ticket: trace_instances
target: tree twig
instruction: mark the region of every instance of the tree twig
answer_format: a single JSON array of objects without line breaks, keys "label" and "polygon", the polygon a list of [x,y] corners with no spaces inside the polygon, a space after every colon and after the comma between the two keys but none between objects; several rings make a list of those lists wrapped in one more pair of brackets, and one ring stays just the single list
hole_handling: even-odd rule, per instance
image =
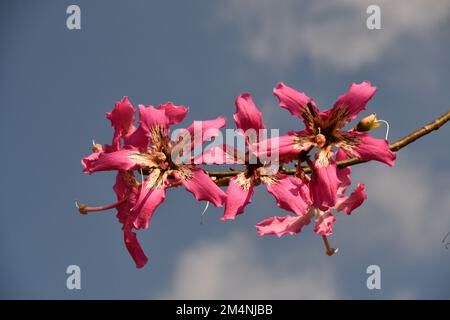
[{"label": "tree twig", "polygon": [[[437,130],[447,122],[450,120],[450,110],[445,113],[433,121],[427,124],[421,128],[413,132],[389,145],[390,149],[393,151],[397,151],[401,149],[420,138],[430,133],[435,130]],[[242,172],[243,171],[238,171],[208,171],[209,176],[214,180],[217,185],[222,186],[227,186],[231,178]],[[361,160],[357,158],[353,158],[337,162],[338,168],[341,168],[367,162],[369,160]],[[283,169],[281,172],[288,175],[294,175],[297,169]],[[303,167],[304,173],[311,173],[311,169],[307,166]]]}]

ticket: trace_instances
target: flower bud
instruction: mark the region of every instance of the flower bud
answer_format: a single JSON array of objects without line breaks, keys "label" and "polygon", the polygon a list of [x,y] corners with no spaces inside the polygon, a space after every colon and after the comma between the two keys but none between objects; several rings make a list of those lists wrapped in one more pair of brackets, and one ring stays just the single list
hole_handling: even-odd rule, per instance
[{"label": "flower bud", "polygon": [[369,130],[375,129],[379,127],[379,124],[375,113],[372,113],[372,114],[360,120],[360,121],[354,129],[355,131],[362,132],[371,131]]}]

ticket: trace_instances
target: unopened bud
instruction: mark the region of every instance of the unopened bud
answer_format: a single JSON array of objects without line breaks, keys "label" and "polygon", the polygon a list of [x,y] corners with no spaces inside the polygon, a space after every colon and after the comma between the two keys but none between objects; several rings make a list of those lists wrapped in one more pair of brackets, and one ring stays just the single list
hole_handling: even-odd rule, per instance
[{"label": "unopened bud", "polygon": [[379,124],[375,113],[372,113],[372,114],[360,120],[360,121],[354,129],[355,131],[362,132],[371,131],[369,130],[375,129],[379,127]]}]

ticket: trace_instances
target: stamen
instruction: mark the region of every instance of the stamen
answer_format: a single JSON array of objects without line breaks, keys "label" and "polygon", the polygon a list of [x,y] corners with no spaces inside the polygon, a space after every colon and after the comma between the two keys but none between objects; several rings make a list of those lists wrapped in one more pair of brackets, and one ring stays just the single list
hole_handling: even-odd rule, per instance
[{"label": "stamen", "polygon": [[385,140],[388,140],[389,131],[390,127],[388,122],[386,120],[382,120],[378,119],[377,122],[380,122],[385,124],[386,126],[386,131]]},{"label": "stamen", "polygon": [[141,192],[142,192],[144,185],[144,176],[142,168],[140,168],[141,182]]},{"label": "stamen", "polygon": [[125,197],[125,198],[113,204],[103,206],[93,207],[88,207],[87,205],[82,203],[77,200],[75,201],[75,205],[81,214],[85,215],[90,212],[94,212],[103,211],[115,208],[120,205],[124,203],[127,199],[127,197]]},{"label": "stamen", "polygon": [[326,254],[329,256],[331,256],[336,253],[337,253],[339,249],[337,248],[332,248],[329,243],[327,236],[323,235],[322,234],[322,239],[326,250]]},{"label": "stamen", "polygon": [[92,152],[96,153],[97,152],[102,151],[103,148],[101,144],[97,144],[93,138],[92,143]]},{"label": "stamen", "polygon": [[314,140],[317,146],[317,147],[321,148],[325,146],[326,142],[326,137],[322,134],[321,133],[321,129],[319,126],[318,131],[319,132],[314,138]]},{"label": "stamen", "polygon": [[206,204],[206,205],[201,215],[200,220],[200,224],[203,224],[203,218],[205,215],[209,206],[210,202],[208,201]]}]

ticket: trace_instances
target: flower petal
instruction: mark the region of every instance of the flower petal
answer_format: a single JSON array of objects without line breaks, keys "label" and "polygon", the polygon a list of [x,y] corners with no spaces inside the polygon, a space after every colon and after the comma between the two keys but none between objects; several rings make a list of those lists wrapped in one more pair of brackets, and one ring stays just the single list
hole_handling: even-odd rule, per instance
[{"label": "flower petal", "polygon": [[148,261],[148,259],[141,247],[137,239],[136,234],[135,232],[131,231],[131,228],[124,228],[124,241],[128,251],[132,257],[136,264],[136,268],[141,268],[145,266],[145,265]]},{"label": "flower petal", "polygon": [[135,186],[130,184],[129,179],[125,176],[129,173],[120,170],[116,176],[116,182],[113,187],[113,189],[116,194],[117,200],[120,201],[124,200],[126,198],[125,202],[120,204],[116,207],[117,213],[117,217],[120,223],[124,225],[128,224],[132,225],[132,223],[135,219],[135,216],[131,216],[130,210],[134,207],[137,200],[139,191]]},{"label": "flower petal", "polygon": [[[307,126],[311,124],[304,117],[304,113],[306,112],[318,114],[319,112],[314,101],[309,97],[303,93],[296,90],[280,82],[277,86],[273,91],[273,94],[279,99],[279,103],[280,107],[287,109],[291,114],[305,120],[305,123]],[[312,108],[312,110],[308,110],[308,103]]]},{"label": "flower petal", "polygon": [[120,141],[122,137],[134,131],[135,129],[134,125],[135,119],[135,109],[130,102],[126,96],[119,102],[116,102],[114,109],[110,112],[106,113],[106,117],[111,121],[111,125],[113,126],[115,131],[113,137],[112,150],[115,151],[120,148]]},{"label": "flower petal", "polygon": [[241,152],[235,148],[231,146],[223,144],[225,145],[215,146],[211,147],[199,154],[194,157],[194,164],[207,164],[211,165],[213,164],[217,165],[228,164],[245,164],[246,155]]},{"label": "flower petal", "polygon": [[250,129],[255,130],[257,134],[259,130],[265,128],[262,117],[262,113],[258,110],[252,99],[251,95],[248,93],[243,93],[237,97],[235,102],[236,108],[236,112],[234,115],[235,122],[237,127],[245,132]]},{"label": "flower petal", "polygon": [[132,161],[130,157],[135,151],[132,149],[120,149],[120,150],[108,153],[102,152],[99,154],[97,159],[93,161],[87,160],[82,163],[86,166],[84,171],[91,173],[98,171],[123,170],[127,170],[134,169],[140,166]]},{"label": "flower petal", "polygon": [[157,109],[152,106],[145,107],[144,105],[139,105],[139,127],[128,135],[124,137],[124,141],[126,146],[132,146],[138,148],[142,150],[147,148],[150,142],[151,142],[152,132],[159,132],[155,129],[159,128],[166,131],[167,135],[164,139],[168,138],[169,126],[169,119],[166,115],[164,108]]},{"label": "flower petal", "polygon": [[337,200],[337,193],[340,182],[338,179],[336,171],[337,170],[336,163],[331,157],[327,166],[322,166],[318,165],[316,160],[313,165],[313,172],[311,177],[310,188],[313,199],[314,206],[319,209],[324,211],[334,206]]},{"label": "flower petal", "polygon": [[81,159],[81,162],[83,166],[84,167],[83,172],[89,172],[89,168],[91,168],[93,164],[94,163],[98,160],[100,156],[104,151],[98,151],[100,152],[95,152]]},{"label": "flower petal", "polygon": [[279,216],[272,217],[264,220],[258,223],[256,227],[260,236],[267,235],[276,235],[280,237],[287,234],[292,235],[299,233],[304,226],[310,223],[310,215],[298,216],[292,216],[289,215],[281,217]]},{"label": "flower petal", "polygon": [[302,131],[292,131],[287,134],[280,137],[276,137],[261,141],[253,145],[252,149],[257,156],[264,162],[265,159],[271,160],[272,163],[277,162],[289,162],[296,158],[301,151],[308,150],[312,147],[312,144],[308,138],[310,133],[307,129]]},{"label": "flower petal", "polygon": [[356,138],[358,142],[347,150],[351,155],[356,157],[362,160],[374,160],[379,161],[385,163],[390,166],[394,166],[394,161],[396,158],[396,153],[390,150],[387,140],[383,139],[378,139],[371,136],[365,132],[348,132],[345,136]]},{"label": "flower petal", "polygon": [[162,104],[158,106],[159,111],[160,110],[164,110],[169,122],[169,125],[174,125],[179,123],[183,121],[189,111],[188,107],[182,106],[177,106],[172,103],[173,102],[169,102],[166,104]]},{"label": "flower petal", "polygon": [[359,84],[353,83],[345,94],[341,95],[335,103],[329,114],[336,114],[339,108],[344,108],[347,120],[342,122],[341,128],[348,122],[357,117],[359,112],[366,109],[366,105],[368,101],[372,98],[376,91],[376,87],[372,86],[369,81],[365,81]]},{"label": "flower petal", "polygon": [[217,207],[221,206],[225,203],[227,196],[225,192],[220,189],[202,169],[194,167],[188,167],[192,174],[188,177],[179,176],[183,185],[184,185],[189,192],[191,192],[198,201],[204,200],[213,203]]},{"label": "flower petal", "polygon": [[150,133],[153,128],[157,127],[161,128],[168,129],[169,125],[169,120],[166,114],[164,109],[157,109],[150,105],[146,107],[143,105],[139,105],[139,111],[140,117],[139,122],[141,126],[145,129],[147,133]]},{"label": "flower petal", "polygon": [[245,178],[244,172],[230,179],[229,185],[226,192],[227,196],[224,214],[221,220],[225,221],[226,220],[235,219],[235,217],[243,212],[245,208],[251,201],[254,191],[254,186],[253,179],[249,178]]},{"label": "flower petal", "polygon": [[344,197],[338,198],[337,202],[335,206],[335,210],[344,212],[349,215],[355,209],[362,205],[363,202],[367,199],[367,195],[365,192],[365,188],[364,184],[358,184],[357,188],[347,197]]},{"label": "flower petal", "polygon": [[[304,215],[307,211],[311,203],[308,186],[299,179],[295,177],[290,177],[286,175],[279,174],[273,183],[266,183],[268,192],[272,194],[275,198],[278,206],[283,209],[290,211],[300,216]],[[271,179],[263,179],[262,182],[271,181]]]},{"label": "flower petal", "polygon": [[220,135],[220,129],[226,125],[226,119],[223,117],[219,117],[211,120],[199,121],[194,121],[186,130],[191,136],[190,140],[192,145],[192,149],[201,147],[204,142],[212,138],[214,138]]},{"label": "flower petal", "polygon": [[134,118],[135,113],[135,109],[132,105],[127,96],[125,96],[120,102],[116,102],[114,109],[106,114],[107,119],[111,120],[111,125],[117,130],[123,130],[125,134],[134,128],[135,116]]},{"label": "flower petal", "polygon": [[333,232],[333,225],[336,220],[336,218],[332,215],[330,211],[326,211],[318,218],[316,219],[315,224],[314,232],[321,235],[328,236],[332,234]]},{"label": "flower petal", "polygon": [[[351,177],[350,179],[351,173],[351,168],[352,167],[348,166],[346,167],[337,169],[337,176],[340,182],[338,193],[339,194],[344,194],[347,186],[351,185]],[[339,149],[336,155],[336,161],[340,161],[348,159],[348,155],[347,154],[343,149]]]},{"label": "flower petal", "polygon": [[128,135],[124,136],[124,142],[125,146],[130,146],[138,148],[144,151],[147,149],[149,142],[149,136],[148,131],[141,126],[138,127],[138,128]]},{"label": "flower petal", "polygon": [[155,170],[151,173],[150,173],[144,182],[142,188],[139,193],[135,206],[131,210],[131,214],[136,217],[133,224],[136,229],[144,229],[148,228],[151,219],[157,207],[164,201],[166,192],[165,186],[155,186],[155,181],[159,178],[160,174],[160,170]]}]

